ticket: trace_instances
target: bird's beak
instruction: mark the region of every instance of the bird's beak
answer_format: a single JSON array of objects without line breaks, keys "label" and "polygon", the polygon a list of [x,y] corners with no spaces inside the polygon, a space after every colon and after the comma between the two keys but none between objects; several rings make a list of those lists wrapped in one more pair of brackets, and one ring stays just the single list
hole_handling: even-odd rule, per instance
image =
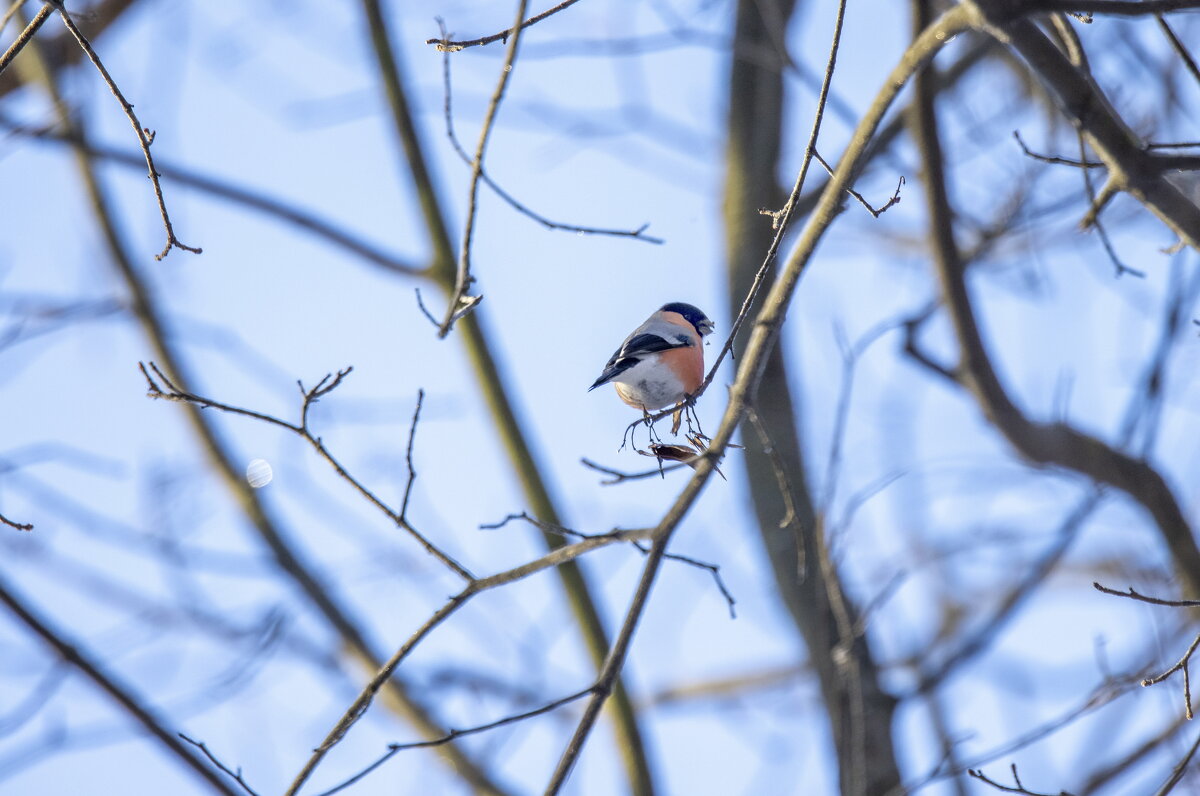
[{"label": "bird's beak", "polygon": [[703,337],[713,332],[715,325],[711,320],[706,320],[700,323],[700,331]]}]

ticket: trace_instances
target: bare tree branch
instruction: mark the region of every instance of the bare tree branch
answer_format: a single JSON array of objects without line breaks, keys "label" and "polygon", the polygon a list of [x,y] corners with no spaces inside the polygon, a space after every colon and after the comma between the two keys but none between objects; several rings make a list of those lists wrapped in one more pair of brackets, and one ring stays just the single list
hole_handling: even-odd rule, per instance
[{"label": "bare tree branch", "polygon": [[34,526],[33,524],[22,524],[9,519],[2,514],[0,514],[0,524],[13,528],[20,531],[29,531],[33,530]]},{"label": "bare tree branch", "polygon": [[178,733],[179,737],[186,742],[191,744],[199,749],[211,763],[234,780],[250,796],[259,796],[256,792],[244,779],[240,767],[235,771],[230,769],[224,764],[208,749],[207,745],[203,742],[195,740],[182,733]]},{"label": "bare tree branch", "polygon": [[1156,676],[1142,680],[1141,685],[1150,686],[1163,682],[1177,671],[1183,671],[1183,692],[1185,708],[1185,716],[1190,721],[1193,717],[1190,684],[1189,665],[1191,657],[1200,645],[1200,634],[1198,634],[1182,657],[1173,666]]},{"label": "bare tree branch", "polygon": [[1126,592],[1120,591],[1106,587],[1097,582],[1093,582],[1093,587],[1100,592],[1111,595],[1125,597],[1139,601],[1157,605],[1180,607],[1200,607],[1200,600],[1167,600],[1143,595],[1137,592],[1130,586]]},{"label": "bare tree branch", "polygon": [[[400,664],[424,638],[472,598],[482,592],[517,581],[548,568],[560,566],[594,549],[613,543],[649,538],[651,531],[644,529],[592,536],[580,542],[558,548],[533,561],[491,576],[472,580],[436,612],[386,661],[318,747],[291,784],[285,796],[294,796],[308,779],[327,753],[343,739],[353,725],[363,716],[377,694],[391,678]],[[446,743],[453,739],[439,740],[439,745]]]},{"label": "bare tree branch", "polygon": [[145,159],[149,177],[152,183],[158,206],[167,237],[167,241],[162,251],[156,256],[157,261],[165,258],[173,247],[197,254],[202,253],[202,249],[184,244],[176,236],[165,203],[158,173],[155,167],[150,147],[154,137],[154,133],[143,127],[133,110],[133,106],[126,99],[86,37],[76,25],[61,0],[49,0],[48,5],[53,5],[58,11],[65,25],[100,74],[112,94],[118,101],[134,129]]},{"label": "bare tree branch", "polygon": [[89,655],[84,646],[76,640],[69,640],[62,631],[54,627],[45,619],[4,579],[0,576],[0,601],[7,606],[17,619],[43,640],[61,658],[73,666],[118,704],[172,754],[203,779],[217,792],[229,796],[239,796],[239,792],[232,789],[199,757],[179,741],[163,719],[157,716],[141,697]]},{"label": "bare tree branch", "polygon": [[[347,649],[373,669],[378,667],[378,656],[370,639],[330,583],[324,582],[287,535],[282,526],[272,517],[234,464],[232,452],[199,407],[188,404],[187,417],[216,470],[283,573],[294,582],[327,623],[345,643]],[[68,131],[88,199],[101,230],[111,264],[130,292],[131,306],[159,360],[183,393],[188,391],[184,366],[155,297],[136,269],[84,142],[86,137],[65,106],[50,72],[43,68],[47,90],[53,100],[61,122]],[[408,691],[404,683],[393,680],[389,686],[399,713],[430,737],[443,734],[433,717]],[[441,748],[442,754],[468,782],[485,793],[504,793],[458,745],[451,744]],[[36,42],[31,49],[40,57]]]},{"label": "bare tree branch", "polygon": [[[291,431],[306,441],[334,468],[338,475],[348,482],[365,498],[420,543],[425,550],[461,578],[468,581],[473,580],[473,575],[457,561],[435,545],[413,526],[405,514],[415,473],[410,469],[410,478],[404,496],[403,507],[400,512],[393,510],[355,477],[332,455],[320,437],[314,435],[309,428],[308,415],[311,405],[337,388],[353,368],[338,371],[337,375],[327,374],[315,387],[306,391],[300,383],[302,402],[299,423],[294,424],[279,418],[256,411],[236,407],[181,390],[151,361],[148,366],[139,362],[139,367],[146,378],[151,398],[181,402],[252,418]],[[419,395],[410,436],[408,453],[411,458],[412,436],[415,432],[423,391]]]},{"label": "bare tree branch", "polygon": [[[455,259],[448,227],[404,88],[399,65],[391,46],[388,19],[383,13],[379,0],[361,0],[367,27],[397,134],[405,155],[405,180],[411,180],[417,195],[434,256],[431,277],[448,294],[454,287],[456,276]],[[494,336],[487,334],[480,314],[474,312],[463,320],[459,333],[500,437],[532,511],[544,520],[557,523],[560,515],[492,351]],[[653,778],[634,708],[623,684],[618,680],[613,696],[615,735],[631,790],[637,796],[649,796],[653,791]],[[608,635],[583,572],[573,561],[557,568],[569,606],[581,632],[591,660],[599,670],[609,651]],[[564,545],[560,538],[543,533],[543,541],[549,551]]]},{"label": "bare tree branch", "polygon": [[[481,165],[479,172],[480,179],[513,209],[548,229],[566,231],[581,234],[632,238],[654,244],[662,244],[664,239],[644,234],[650,223],[645,223],[636,229],[630,230],[584,226],[554,221],[532,210],[499,185]],[[441,48],[444,53],[443,66],[444,117],[447,135],[454,150],[465,164],[473,167],[473,161],[458,139],[453,122],[450,55],[451,49]],[[444,39],[446,34],[443,22],[439,19],[439,25]]]},{"label": "bare tree branch", "polygon": [[1031,791],[1025,788],[1021,782],[1017,769],[1017,765],[1012,763],[1011,770],[1015,786],[1007,786],[989,778],[981,770],[969,769],[967,773],[971,776],[1000,791],[1011,793],[1022,794],[1026,796],[1072,796],[1066,791],[1061,791],[1057,794],[1047,794]]},{"label": "bare tree branch", "polygon": [[[291,226],[295,230],[318,238],[387,271],[405,275],[430,276],[428,269],[406,260],[359,236],[311,210],[256,189],[214,177],[184,166],[164,161],[160,158],[155,161],[159,174],[177,184],[255,211]],[[24,127],[10,120],[0,118],[0,123],[11,133],[45,143],[82,146],[90,157],[134,168],[145,166],[144,158],[124,152],[114,147],[70,140],[68,132],[43,127],[37,128]]]},{"label": "bare tree branch", "polygon": [[1012,13],[1024,15],[1039,12],[1051,13],[1055,12],[1096,14],[1134,17],[1168,13],[1192,9],[1200,8],[1200,0],[1025,0],[1013,4]]},{"label": "bare tree branch", "polygon": [[511,39],[507,41],[507,47],[496,86],[488,104],[481,127],[475,152],[471,162],[472,171],[468,195],[466,217],[460,246],[457,275],[445,315],[438,331],[439,338],[444,338],[457,320],[469,313],[483,298],[482,294],[470,295],[470,291],[475,279],[472,274],[471,257],[477,211],[478,188],[482,177],[484,157],[496,117],[516,61],[528,0],[518,0],[516,20]]},{"label": "bare tree branch", "polygon": [[1192,759],[1200,745],[1200,735],[1197,739],[1175,766],[1166,782],[1155,792],[1154,796],[1167,796],[1182,779]]},{"label": "bare tree branch", "polygon": [[595,686],[592,686],[548,703],[531,710],[508,716],[495,721],[465,729],[454,729],[441,738],[432,740],[389,745],[389,751],[364,769],[333,788],[322,792],[319,796],[332,796],[356,783],[398,753],[407,749],[422,748],[441,745],[461,737],[483,732],[545,714],[584,697],[593,692]]},{"label": "bare tree branch", "polygon": [[[931,243],[943,293],[960,345],[960,364],[955,376],[973,393],[991,422],[1023,456],[1037,463],[1056,464],[1123,491],[1144,507],[1154,520],[1192,594],[1200,594],[1200,552],[1184,514],[1163,477],[1152,466],[1066,424],[1033,422],[1019,409],[1002,386],[986,351],[966,283],[965,268],[952,233],[952,217],[943,174],[942,153],[932,109],[932,97],[927,97],[924,109],[913,115],[918,146],[924,160]],[[1079,122],[1089,135],[1089,142],[1110,166],[1110,181],[1120,167],[1117,158],[1136,157],[1143,168],[1142,151],[1129,140],[1127,130],[1115,119],[1093,110]],[[1008,43],[1029,57],[1036,57],[1033,66],[1040,71],[1044,61],[1054,60],[1081,92],[1093,87],[1031,23],[1016,22],[1009,34]],[[1171,196],[1184,200],[1173,187],[1165,183],[1152,190],[1148,187],[1134,189],[1148,206],[1159,200],[1164,220],[1174,219],[1176,210],[1188,218],[1171,227],[1187,240],[1192,219],[1200,234],[1200,209],[1188,202],[1189,211],[1176,207]],[[1158,176],[1141,178],[1157,184]],[[1088,132],[1103,128],[1104,135]]]},{"label": "bare tree branch", "polygon": [[[0,74],[4,71],[21,51],[32,39],[40,28],[53,12],[53,6],[52,2],[46,2],[26,26],[9,47],[0,57]],[[14,11],[19,8],[20,2],[14,6]]]},{"label": "bare tree branch", "polygon": [[[499,529],[513,521],[522,520],[546,532],[569,538],[587,539],[607,536],[607,534],[590,534],[544,522],[532,517],[524,512],[516,514],[510,514],[498,522],[480,525],[480,529],[493,530]],[[727,603],[731,618],[736,618],[735,600],[720,574],[720,566],[683,555],[667,553],[665,558],[708,571],[712,577],[718,590]],[[642,553],[647,555],[648,549],[636,539],[631,539],[629,543]]]},{"label": "bare tree branch", "polygon": [[[1114,189],[1127,192],[1154,213],[1189,246],[1200,249],[1200,209],[1163,176],[1163,163],[1146,150],[1089,77],[1071,64],[1069,59],[1033,22],[1020,18],[1026,9],[1005,7],[1001,10],[999,3],[972,4],[981,13],[980,26],[1023,57],[1031,70],[1049,89],[1064,114],[1084,135],[1090,148],[1108,167],[1109,182]],[[1105,2],[1083,3],[1075,10],[1089,10],[1081,6],[1107,6],[1110,13],[1120,6],[1138,14],[1161,13],[1168,4],[1156,2],[1124,2],[1109,0]],[[1032,7],[1049,11],[1062,10],[1059,3],[1031,1]],[[1176,7],[1200,7],[1200,0],[1190,0]],[[1102,190],[1098,202],[1106,198]]]},{"label": "bare tree branch", "polygon": [[579,0],[565,0],[557,5],[528,19],[524,19],[523,12],[518,18],[517,23],[513,27],[492,35],[471,40],[459,41],[452,41],[447,38],[444,31],[441,39],[433,38],[426,40],[426,44],[436,45],[437,49],[444,52],[457,52],[469,47],[486,45],[498,41],[508,42],[508,36],[517,37],[524,28],[531,26],[558,12],[563,10],[575,4]]},{"label": "bare tree branch", "polygon": [[598,681],[598,686],[546,789],[547,796],[558,793],[577,759],[607,695],[605,685],[619,673],[670,537],[697,498],[741,420],[765,368],[768,355],[774,350],[787,308],[800,277],[820,239],[838,213],[842,194],[861,168],[868,145],[888,108],[914,73],[950,40],[970,27],[970,14],[961,6],[955,6],[926,28],[906,51],[888,77],[852,136],[851,142],[801,234],[782,272],[775,280],[756,319],[720,428],[689,482],[652,533],[653,544],[629,610]]}]

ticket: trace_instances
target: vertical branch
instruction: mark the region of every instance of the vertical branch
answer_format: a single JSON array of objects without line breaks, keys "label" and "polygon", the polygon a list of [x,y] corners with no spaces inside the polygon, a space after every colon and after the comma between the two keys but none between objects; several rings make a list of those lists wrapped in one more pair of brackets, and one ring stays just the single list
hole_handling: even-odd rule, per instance
[{"label": "vertical branch", "polygon": [[[334,588],[306,561],[284,529],[268,512],[235,464],[233,451],[200,407],[186,403],[186,414],[200,445],[213,468],[273,556],[278,566],[298,587],[350,651],[368,670],[377,671],[381,659],[360,623],[341,602]],[[156,296],[136,270],[107,195],[96,174],[84,130],[75,123],[61,97],[51,74],[42,68],[43,79],[63,125],[68,132],[85,191],[107,247],[109,260],[131,295],[132,310],[163,368],[182,391],[191,392],[186,369],[173,342]],[[394,679],[388,684],[399,713],[427,738],[444,736],[444,731],[401,681]],[[438,750],[456,772],[481,792],[497,795],[503,792],[459,746],[449,743]],[[42,60],[36,44],[30,50]]]},{"label": "vertical branch", "polygon": [[474,156],[471,163],[472,169],[465,224],[459,255],[457,276],[444,318],[438,332],[439,338],[444,338],[449,332],[454,322],[473,309],[482,299],[482,295],[468,296],[474,278],[471,273],[471,252],[477,208],[478,190],[483,170],[484,156],[498,110],[514,67],[523,28],[528,0],[519,0],[514,24],[508,41],[499,79],[489,102],[481,128]]},{"label": "vertical branch", "polygon": [[[945,182],[942,151],[933,104],[935,89],[927,78],[918,78],[910,123],[924,169],[931,252],[960,350],[959,380],[972,392],[989,421],[1023,457],[1037,463],[1058,465],[1125,492],[1150,514],[1173,558],[1189,595],[1200,595],[1200,551],[1185,513],[1162,475],[1148,463],[1127,454],[1063,422],[1041,423],[1027,418],[1005,390],[991,362],[978,325],[966,281],[965,266],[953,237],[953,216]],[[1153,166],[1132,142],[1127,129],[1088,79],[1033,24],[1021,20],[1006,27],[1009,43],[1030,61],[1032,67],[1060,93],[1072,88],[1080,93],[1068,99],[1068,116],[1077,121],[1092,148],[1110,168],[1110,183],[1130,191],[1191,244],[1200,239],[1200,232],[1191,232],[1200,229],[1200,209],[1189,202],[1186,210],[1177,207],[1178,192],[1158,178],[1135,172]]]},{"label": "vertical branch", "polygon": [[[395,126],[405,157],[406,173],[415,185],[434,256],[428,276],[448,294],[453,288],[455,280],[455,260],[446,221],[405,91],[403,76],[391,44],[388,24],[378,0],[362,0],[368,31]],[[463,318],[458,331],[480,389],[532,513],[547,524],[564,525],[524,428],[525,424],[509,396],[508,387],[498,367],[489,341],[496,338],[486,332],[482,315],[478,310]],[[654,793],[653,778],[633,705],[621,679],[613,686],[612,710],[617,744],[631,792],[639,796]],[[608,635],[592,597],[592,590],[578,563],[572,560],[557,568],[573,617],[580,628],[589,657],[598,669],[603,665],[609,650]],[[563,538],[542,529],[543,542],[549,551],[565,545]]]},{"label": "vertical branch", "polygon": [[[753,396],[753,410],[766,441],[745,450],[746,474],[760,533],[783,602],[805,642],[817,676],[837,755],[843,793],[878,793],[900,781],[890,737],[893,700],[880,689],[869,645],[855,630],[856,615],[828,553],[807,478],[808,468],[796,430],[800,409],[791,392],[792,379],[781,345],[774,345],[767,356],[760,383]],[[730,308],[735,317],[743,298],[751,294],[761,269],[761,253],[774,245],[783,230],[773,231],[755,208],[778,205],[782,193],[776,181],[784,115],[783,67],[787,54],[775,51],[773,28],[786,25],[794,9],[791,0],[776,0],[772,3],[743,0],[738,5],[729,91],[727,163],[724,209]],[[797,186],[801,185],[816,144],[823,98],[827,96],[831,69],[826,77]],[[774,65],[739,55],[757,52],[775,53]],[[795,200],[788,200],[783,218],[794,211]],[[738,346],[744,348],[749,334],[742,334]]]},{"label": "vertical branch", "polygon": [[[920,69],[934,54],[970,26],[970,12],[961,5],[953,7],[923,31],[903,55],[884,82],[852,136],[847,149],[797,240],[796,246],[770,290],[754,322],[722,421],[706,452],[695,460],[694,474],[651,535],[655,546],[662,545],[662,558],[669,538],[698,498],[750,406],[762,380],[769,355],[774,348],[800,278],[822,238],[838,214],[843,193],[866,162],[869,145],[881,125],[883,117],[914,72]],[[598,685],[592,700],[601,704],[588,707],[580,724],[579,743],[573,738],[557,768],[548,793],[554,793],[566,778],[595,716],[608,695]],[[620,632],[620,638],[631,637],[641,613],[659,562],[650,556],[634,600]],[[620,671],[628,648],[626,642],[604,663],[600,684],[611,670]],[[883,792],[886,788],[866,789],[862,793]],[[838,659],[853,651],[842,647]],[[858,778],[867,772],[857,771],[852,774]],[[877,750],[871,749],[868,761],[874,757]]]}]

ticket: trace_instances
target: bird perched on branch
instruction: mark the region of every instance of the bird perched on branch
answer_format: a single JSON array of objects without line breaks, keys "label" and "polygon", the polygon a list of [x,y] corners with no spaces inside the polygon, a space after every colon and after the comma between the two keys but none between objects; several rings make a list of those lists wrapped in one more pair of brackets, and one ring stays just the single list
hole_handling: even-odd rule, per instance
[{"label": "bird perched on branch", "polygon": [[607,363],[603,372],[588,391],[612,381],[620,398],[627,404],[646,413],[679,403],[696,392],[704,380],[703,337],[713,332],[714,324],[701,310],[687,303],[673,302],[664,305],[629,335]]}]

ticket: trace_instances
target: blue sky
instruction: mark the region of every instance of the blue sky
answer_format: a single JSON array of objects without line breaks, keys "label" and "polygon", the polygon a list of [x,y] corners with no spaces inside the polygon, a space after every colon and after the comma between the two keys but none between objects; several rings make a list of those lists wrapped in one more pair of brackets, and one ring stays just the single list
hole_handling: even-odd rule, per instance
[{"label": "blue sky", "polygon": [[[299,647],[337,656],[337,642],[276,572],[221,483],[209,473],[178,406],[148,400],[136,362],[154,357],[146,337],[124,313],[80,322],[0,349],[0,511],[37,529],[0,534],[4,576],[193,737],[202,739],[264,792],[280,792],[356,692],[361,672],[321,670]],[[654,525],[684,484],[680,473],[609,488],[580,459],[634,471],[651,461],[617,448],[632,413],[605,390],[585,391],[619,341],[663,301],[691,301],[728,329],[720,216],[726,51],[707,43],[612,59],[590,53],[587,41],[670,30],[674,14],[714,39],[729,35],[727,3],[581,3],[529,31],[488,154],[489,174],[524,202],[557,221],[648,230],[665,244],[543,230],[483,189],[474,258],[483,315],[530,438],[569,526],[591,532]],[[542,550],[530,527],[477,528],[526,508],[455,336],[440,342],[414,301],[418,285],[437,315],[444,299],[430,286],[386,272],[294,228],[163,180],[178,237],[205,250],[154,261],[164,236],[144,173],[110,164],[101,168],[140,271],[169,312],[171,329],[202,393],[235,405],[295,418],[297,387],[351,364],[355,372],[311,413],[316,431],[353,472],[395,505],[404,491],[404,449],[418,389],[424,389],[411,513],[420,529],[481,574],[517,565]],[[152,1],[127,14],[96,46],[155,139],[156,157],[290,200],[415,263],[429,252],[355,4]],[[914,368],[891,331],[859,357],[830,516],[841,517],[879,479],[897,478],[855,512],[834,540],[845,578],[864,604],[902,569],[906,579],[870,625],[887,688],[902,691],[913,682],[907,662],[934,648],[943,601],[959,601],[968,626],[1036,558],[1089,485],[1063,472],[1030,470],[989,427],[973,401]],[[1086,430],[1113,440],[1157,336],[1174,269],[1191,280],[1194,257],[1161,254],[1171,235],[1144,214],[1118,226],[1120,252],[1147,277],[1116,279],[1095,238],[1072,231],[1085,205],[1076,173],[1047,172],[1022,206],[1047,208],[1001,246],[972,275],[988,344],[1004,382],[1034,417],[1066,416]],[[1062,566],[983,659],[949,684],[938,700],[968,761],[1082,703],[1099,680],[1098,639],[1114,671],[1142,666],[1152,638],[1168,665],[1183,649],[1173,615],[1093,593],[1093,578],[1170,594],[1165,555],[1150,522],[1123,497],[1103,501]],[[805,649],[778,601],[734,453],[683,524],[672,549],[717,564],[738,602],[735,621],[706,572],[672,564],[661,573],[626,674],[637,702],[679,685],[805,666]],[[838,343],[920,309],[938,290],[922,248],[925,230],[914,155],[905,142],[857,187],[881,203],[905,174],[902,202],[878,220],[850,204],[801,283],[784,333],[816,495],[825,494],[844,372]],[[267,459],[275,477],[260,493],[313,564],[391,650],[459,585],[355,494],[297,438],[249,419],[214,417],[243,463]],[[586,686],[591,672],[553,576],[546,574],[483,596],[430,638],[404,667],[452,727],[490,720]],[[648,744],[665,793],[825,793],[837,779],[814,682],[800,675],[770,689],[647,709]],[[0,294],[7,326],[41,305],[124,299],[66,150],[8,135],[0,168],[11,197],[0,214]],[[38,717],[0,740],[0,781],[17,793],[87,792],[97,781],[119,782],[124,794],[200,793],[199,785],[78,678],[68,678]],[[943,118],[964,220],[987,218],[1034,166],[1005,138],[1018,125],[1032,146],[1071,154],[1071,135],[1012,98],[1013,78],[994,69],[971,77]],[[461,36],[496,32],[511,22],[508,3],[392,3],[388,11],[440,192],[459,235],[470,174],[443,137],[441,55],[421,42],[436,33],[435,15]],[[1115,755],[1181,711],[1176,683],[1126,695],[1108,710],[991,765],[997,774],[1016,760],[1029,788],[1064,789],[1101,736]],[[904,46],[908,22],[900,9],[851,2],[835,85],[838,98],[861,113]],[[1176,346],[1154,455],[1191,517],[1196,500],[1195,335]],[[477,737],[465,745],[522,792],[540,789],[575,721],[572,709]],[[377,705],[317,773],[315,788],[336,784],[412,731]],[[496,45],[452,56],[456,125],[470,148],[502,55]],[[62,83],[97,141],[136,152],[127,122],[92,70],[79,68]],[[618,625],[642,566],[636,550],[611,547],[585,559],[609,628]],[[459,792],[430,752],[403,752],[355,792]],[[895,736],[905,777],[916,778],[938,762],[928,705],[916,699],[899,711]],[[2,618],[4,692],[27,694],[55,659]],[[609,728],[595,731],[568,792],[619,793]],[[282,616],[284,640],[257,655],[254,632],[232,642],[187,625],[182,608],[197,603],[238,626],[264,627]],[[802,11],[788,38],[808,71],[820,71],[832,23],[829,7]],[[782,180],[791,183],[807,135],[815,94],[793,75]],[[1156,124],[1154,101],[1103,59],[1100,76],[1129,115]],[[1080,34],[1098,51],[1123,36],[1164,58],[1158,39],[1100,20]],[[3,99],[4,116],[36,126],[53,120],[44,98],[28,90]],[[698,410],[710,434],[721,415],[729,368]],[[833,159],[851,127],[831,112],[819,148]],[[1178,751],[1172,747],[1120,787],[1155,782]],[[952,360],[954,343],[942,318],[925,335],[931,349]],[[67,748],[43,761],[30,756],[59,731]],[[1195,124],[1196,85],[1184,85],[1182,123]],[[1125,198],[1108,211],[1113,226],[1138,210]],[[182,548],[193,566],[183,571],[163,552]],[[545,48],[575,41],[579,57]]]}]

